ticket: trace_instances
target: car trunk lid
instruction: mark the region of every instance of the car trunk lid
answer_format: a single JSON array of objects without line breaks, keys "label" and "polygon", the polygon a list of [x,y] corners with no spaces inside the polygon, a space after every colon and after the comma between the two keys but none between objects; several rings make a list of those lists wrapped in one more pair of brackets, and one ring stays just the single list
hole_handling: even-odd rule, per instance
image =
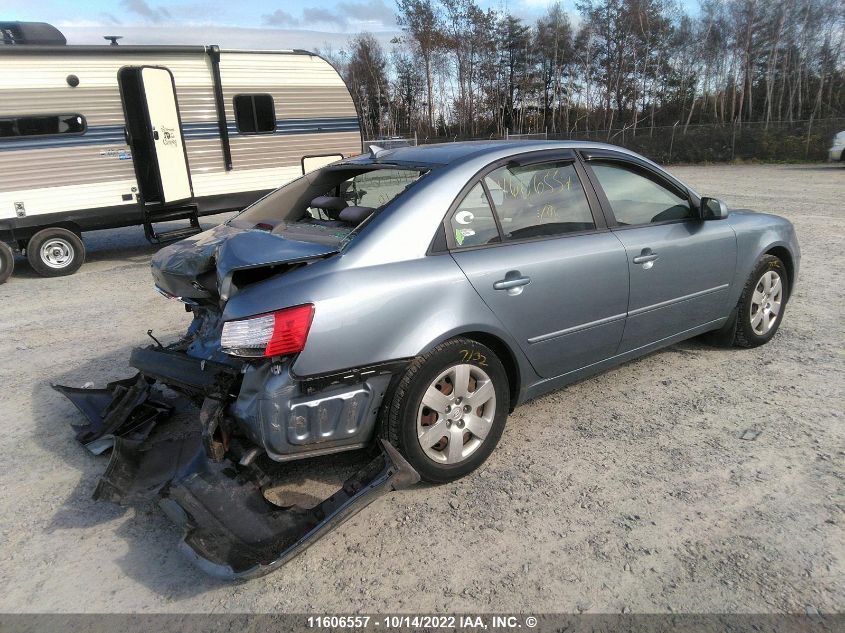
[{"label": "car trunk lid", "polygon": [[151,262],[152,272],[157,288],[165,294],[195,303],[215,303],[219,300],[225,301],[237,290],[232,278],[240,271],[253,271],[253,279],[264,278],[283,272],[291,267],[329,256],[338,252],[341,239],[326,244],[290,238],[281,233],[239,228],[224,224],[196,236],[181,241],[164,248],[154,255]]}]

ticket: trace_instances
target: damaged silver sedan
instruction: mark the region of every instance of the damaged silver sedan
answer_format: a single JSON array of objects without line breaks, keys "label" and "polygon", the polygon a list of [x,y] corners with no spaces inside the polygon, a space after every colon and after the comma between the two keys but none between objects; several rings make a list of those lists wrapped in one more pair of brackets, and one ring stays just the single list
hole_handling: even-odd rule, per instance
[{"label": "damaged silver sedan", "polygon": [[[484,142],[374,151],[311,172],[260,200],[227,223],[159,251],[151,262],[158,292],[183,303],[194,319],[181,340],[134,350],[129,363],[138,374],[100,389],[59,388],[88,419],[76,438],[94,452],[113,451],[95,496],[122,503],[158,498],[166,513],[185,527],[184,551],[205,570],[226,577],[251,576],[271,571],[381,493],[423,480],[436,483],[459,479],[481,465],[497,445],[510,410],[522,402],[643,354],[703,333],[721,344],[749,347],[764,344],[776,334],[797,277],[800,255],[792,224],[776,216],[728,210],[715,198],[701,197],[650,161],[619,148],[592,144]],[[281,507],[266,500],[267,465],[356,449],[371,454],[334,495],[316,505]],[[196,407],[190,424],[175,430],[166,422],[183,406]]]}]

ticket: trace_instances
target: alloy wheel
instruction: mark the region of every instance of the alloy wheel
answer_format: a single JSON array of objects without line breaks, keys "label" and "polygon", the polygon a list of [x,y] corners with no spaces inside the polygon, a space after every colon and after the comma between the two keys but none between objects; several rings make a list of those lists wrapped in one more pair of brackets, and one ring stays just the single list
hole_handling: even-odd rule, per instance
[{"label": "alloy wheel", "polygon": [[467,459],[481,446],[491,429],[496,410],[495,390],[492,381],[486,372],[476,365],[459,364],[442,371],[429,386],[422,398],[417,417],[417,436],[424,453],[435,462],[449,464],[459,463]]},{"label": "alloy wheel", "polygon": [[783,298],[783,284],[780,275],[772,269],[763,274],[755,286],[751,301],[750,312],[750,321],[752,329],[758,336],[762,336],[771,331],[778,319],[782,308]]}]

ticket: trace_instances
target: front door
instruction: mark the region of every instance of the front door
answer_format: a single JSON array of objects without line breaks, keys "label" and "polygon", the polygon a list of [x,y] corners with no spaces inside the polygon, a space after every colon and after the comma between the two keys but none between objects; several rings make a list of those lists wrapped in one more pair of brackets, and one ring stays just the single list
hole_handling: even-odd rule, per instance
[{"label": "front door", "polygon": [[628,294],[628,273],[624,247],[593,214],[573,159],[564,159],[535,164],[508,164],[490,172],[468,193],[450,217],[448,228],[452,255],[485,303],[514,337],[539,375],[552,378],[614,356],[622,337]]},{"label": "front door", "polygon": [[606,161],[600,159],[587,162],[612,214],[612,231],[625,247],[630,275],[630,293],[627,322],[619,352],[624,353],[724,317],[728,312],[729,287],[735,272],[737,247],[735,233],[727,221],[701,221],[691,205],[688,192],[642,166],[618,160]]},{"label": "front door", "polygon": [[118,75],[126,122],[127,141],[131,147],[142,200],[145,204],[161,205],[188,200],[192,197],[192,188],[173,78],[168,69],[157,67],[123,67]]}]

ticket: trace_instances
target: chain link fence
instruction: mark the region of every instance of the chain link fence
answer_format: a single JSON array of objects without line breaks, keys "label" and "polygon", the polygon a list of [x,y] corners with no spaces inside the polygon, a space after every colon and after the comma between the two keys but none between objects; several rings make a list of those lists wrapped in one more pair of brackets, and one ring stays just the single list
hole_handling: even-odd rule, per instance
[{"label": "chain link fence", "polygon": [[[804,121],[750,122],[735,125],[699,124],[649,127],[643,124],[635,130],[631,127],[597,130],[579,130],[569,133],[547,133],[548,140],[585,140],[608,143],[628,148],[662,164],[742,161],[785,162],[826,161],[834,134],[845,130],[845,117]],[[435,137],[419,137],[419,144],[502,138],[496,135],[471,138],[454,135]],[[520,135],[509,134],[512,140]]]}]

